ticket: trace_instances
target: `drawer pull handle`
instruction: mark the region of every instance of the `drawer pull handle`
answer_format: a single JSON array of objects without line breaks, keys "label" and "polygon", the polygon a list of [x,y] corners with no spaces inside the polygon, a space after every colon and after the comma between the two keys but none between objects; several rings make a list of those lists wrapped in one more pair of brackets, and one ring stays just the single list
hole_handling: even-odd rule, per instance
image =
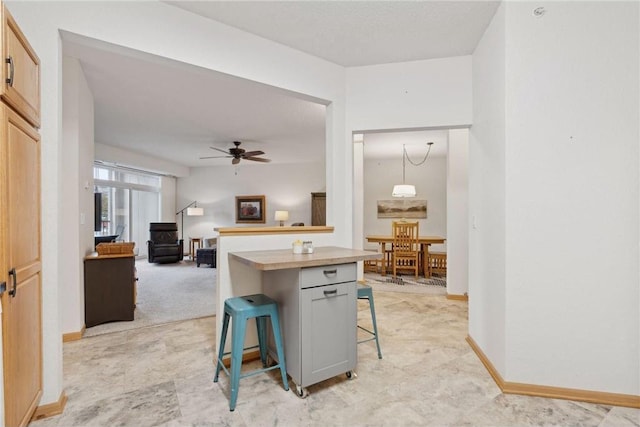
[{"label": "drawer pull handle", "polygon": [[324,291],[324,295],[328,297],[333,295],[333,296],[337,295],[337,289],[335,289],[330,291],[326,290]]},{"label": "drawer pull handle", "polygon": [[337,273],[337,269],[332,269],[334,270],[325,270],[323,271],[324,275],[336,275]]}]

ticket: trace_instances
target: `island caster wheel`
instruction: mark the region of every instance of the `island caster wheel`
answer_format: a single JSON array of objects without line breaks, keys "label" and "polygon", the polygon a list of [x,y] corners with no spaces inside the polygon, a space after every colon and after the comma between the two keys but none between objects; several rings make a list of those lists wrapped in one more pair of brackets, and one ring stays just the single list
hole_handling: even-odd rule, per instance
[{"label": "island caster wheel", "polygon": [[308,396],[308,392],[307,389],[296,384],[295,391],[298,397],[304,399]]},{"label": "island caster wheel", "polygon": [[349,380],[357,378],[357,374],[353,371],[348,371],[346,372],[346,376]]}]

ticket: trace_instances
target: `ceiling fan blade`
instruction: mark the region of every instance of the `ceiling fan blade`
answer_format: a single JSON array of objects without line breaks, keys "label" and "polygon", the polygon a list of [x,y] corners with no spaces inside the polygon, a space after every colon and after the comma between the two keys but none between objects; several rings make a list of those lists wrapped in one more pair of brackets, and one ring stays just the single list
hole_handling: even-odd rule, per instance
[{"label": "ceiling fan blade", "polygon": [[242,156],[246,158],[247,157],[251,157],[259,155],[261,155],[266,154],[262,151],[249,151],[251,152],[246,152],[242,153]]},{"label": "ceiling fan blade", "polygon": [[240,158],[235,158],[232,160],[232,164],[235,165],[239,163],[240,162]]},{"label": "ceiling fan blade", "polygon": [[199,159],[208,159],[225,158],[230,158],[234,156],[226,155],[228,156],[209,156],[199,157]]},{"label": "ceiling fan blade", "polygon": [[230,153],[228,152],[230,151],[221,149],[214,147],[208,147],[211,149],[219,151],[228,155]]},{"label": "ceiling fan blade", "polygon": [[258,157],[244,157],[245,160],[255,161],[262,162],[269,162],[272,160],[270,159]]}]

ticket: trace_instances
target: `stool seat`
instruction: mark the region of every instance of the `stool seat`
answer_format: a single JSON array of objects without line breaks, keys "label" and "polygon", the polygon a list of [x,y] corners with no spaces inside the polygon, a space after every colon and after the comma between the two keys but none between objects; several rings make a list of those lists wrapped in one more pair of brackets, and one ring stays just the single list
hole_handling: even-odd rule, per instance
[{"label": "stool seat", "polygon": [[254,295],[244,296],[240,297],[230,298],[225,301],[225,308],[233,310],[235,314],[249,313],[254,317],[266,315],[270,314],[269,305],[278,305],[274,300],[263,294],[256,294]]},{"label": "stool seat", "polygon": [[359,341],[358,340],[358,344],[374,340],[376,341],[377,350],[379,359],[382,359],[381,349],[379,343],[377,326],[374,303],[373,294],[371,286],[361,283],[357,283],[357,299],[364,299],[368,300],[369,305],[371,314],[373,327],[373,332],[359,325],[357,327],[371,335],[373,337]]},{"label": "stool seat", "polygon": [[[218,381],[220,368],[224,370],[230,378],[231,395],[230,402],[230,410],[234,411],[236,405],[240,379],[252,375],[274,369],[280,369],[285,391],[289,390],[278,313],[277,302],[263,294],[254,294],[251,295],[225,299],[222,332],[218,352],[214,382]],[[240,372],[244,350],[259,347],[260,355],[263,367],[241,375]],[[278,364],[267,368],[267,317],[270,318],[276,349]],[[259,342],[258,346],[243,348],[246,330],[246,321],[255,317]],[[223,353],[230,319],[233,319],[232,326],[232,339],[231,352]],[[222,362],[223,356],[231,354],[230,373]]]}]

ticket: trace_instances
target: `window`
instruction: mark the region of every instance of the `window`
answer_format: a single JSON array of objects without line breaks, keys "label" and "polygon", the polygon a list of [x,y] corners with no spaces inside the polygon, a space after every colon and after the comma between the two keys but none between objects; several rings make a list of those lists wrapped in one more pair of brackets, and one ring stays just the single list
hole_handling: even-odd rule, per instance
[{"label": "window", "polygon": [[96,235],[111,236],[117,236],[117,240],[130,241],[135,242],[136,253],[141,256],[147,256],[146,241],[148,237],[148,223],[160,220],[160,199],[161,181],[159,176],[148,173],[121,168],[101,165],[94,165],[94,176],[95,192],[100,194],[101,205],[100,210],[100,225]]}]

